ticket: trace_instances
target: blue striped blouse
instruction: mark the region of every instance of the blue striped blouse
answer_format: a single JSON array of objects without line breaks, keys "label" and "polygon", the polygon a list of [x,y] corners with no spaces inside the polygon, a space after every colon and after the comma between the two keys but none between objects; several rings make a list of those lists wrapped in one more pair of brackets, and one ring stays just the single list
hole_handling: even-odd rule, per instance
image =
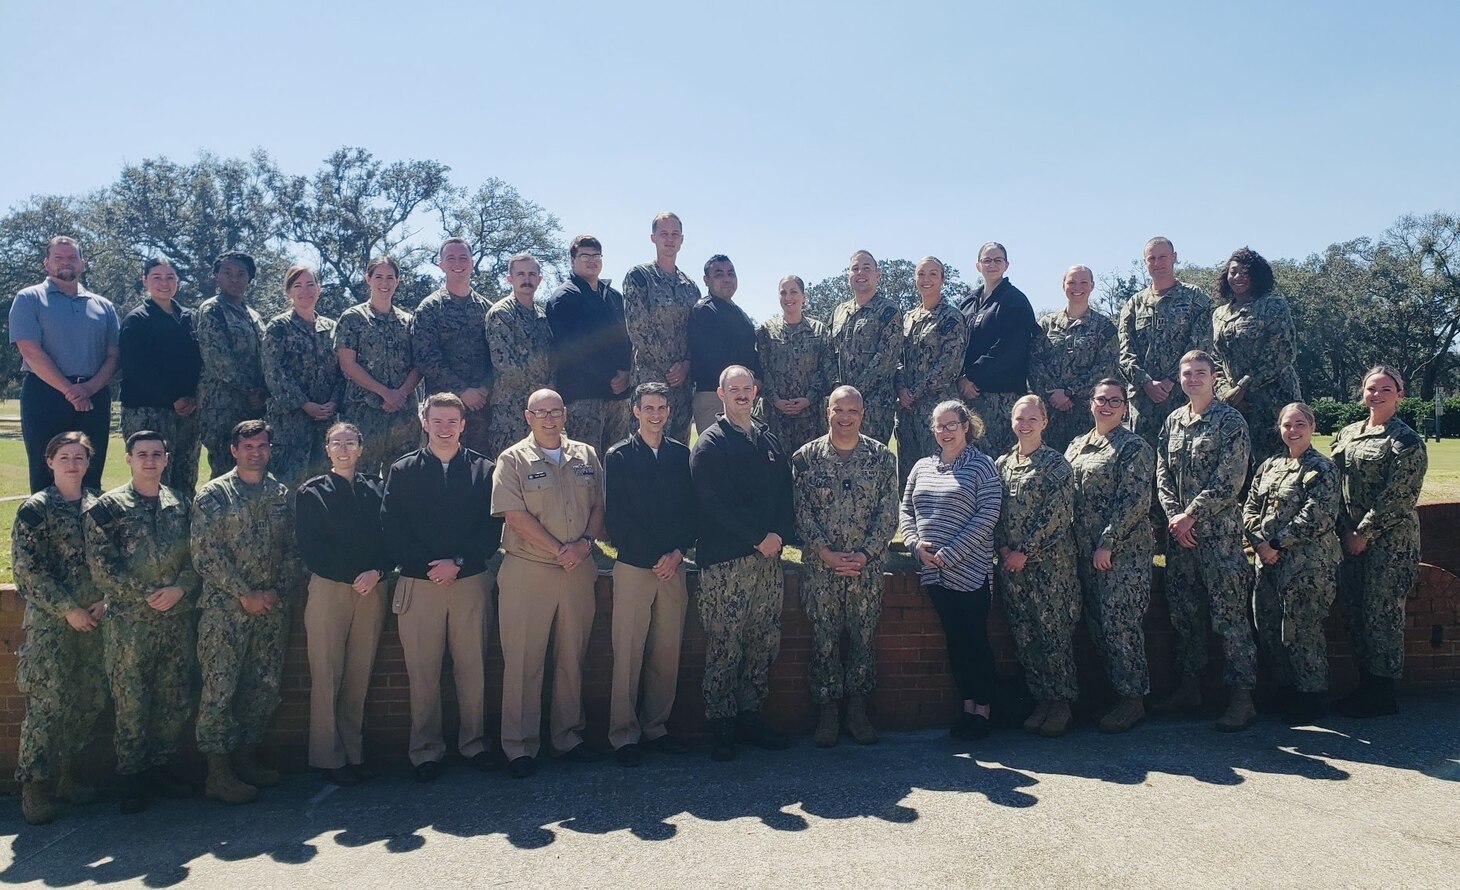
[{"label": "blue striped blouse", "polygon": [[970,444],[951,464],[944,464],[939,455],[922,458],[912,467],[901,502],[899,529],[904,542],[911,550],[924,541],[932,542],[946,565],[940,569],[918,565],[922,584],[936,584],[955,590],[976,591],[990,578],[994,565],[993,535],[1000,515],[1002,491],[999,475],[992,460]]}]

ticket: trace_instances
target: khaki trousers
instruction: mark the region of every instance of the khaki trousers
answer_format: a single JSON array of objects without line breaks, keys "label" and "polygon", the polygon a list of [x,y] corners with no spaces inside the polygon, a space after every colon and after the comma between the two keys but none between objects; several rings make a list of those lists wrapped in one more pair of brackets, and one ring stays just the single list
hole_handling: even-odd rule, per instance
[{"label": "khaki trousers", "polygon": [[450,650],[459,715],[458,752],[468,758],[484,750],[485,690],[483,655],[483,628],[488,622],[486,610],[490,608],[490,574],[484,572],[443,587],[428,580],[400,577],[397,585],[404,585],[409,605],[398,617],[398,629],[409,681],[411,725],[409,755],[413,765],[440,760],[445,752],[442,730],[440,682],[444,652]]},{"label": "khaki trousers", "polygon": [[543,564],[506,554],[499,575],[499,623],[504,665],[502,704],[502,746],[508,760],[538,755],[541,747],[542,692],[545,659],[550,635],[555,631],[554,662],[549,740],[554,751],[563,753],[581,744],[586,721],[581,699],[582,669],[595,611],[594,585],[597,577],[596,565],[590,558],[568,573],[555,564]]},{"label": "khaki trousers", "polygon": [[613,668],[609,742],[614,748],[662,737],[675,699],[683,628],[687,605],[685,571],[682,564],[669,580],[660,580],[650,570],[615,561],[613,572],[613,604],[612,627]]},{"label": "khaki trousers", "polygon": [[362,597],[350,585],[311,574],[304,615],[311,686],[310,701],[309,766],[320,769],[334,769],[363,762],[362,735],[364,703],[386,611],[385,585],[382,581]]},{"label": "khaki trousers", "polygon": [[712,425],[717,422],[724,409],[722,401],[715,391],[708,392],[696,392],[693,402],[693,411],[695,427],[698,433],[702,434]]}]

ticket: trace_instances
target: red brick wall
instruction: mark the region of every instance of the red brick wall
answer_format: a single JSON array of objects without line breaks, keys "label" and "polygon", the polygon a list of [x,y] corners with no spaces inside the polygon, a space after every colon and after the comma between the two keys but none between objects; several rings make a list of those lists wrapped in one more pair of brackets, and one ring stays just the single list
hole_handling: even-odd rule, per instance
[{"label": "red brick wall", "polygon": [[[937,616],[910,574],[886,574],[884,607],[876,641],[879,681],[870,706],[877,724],[885,729],[919,729],[946,725],[959,708],[958,696],[947,673],[942,632]],[[1405,684],[1414,687],[1460,687],[1460,579],[1439,566],[1423,565],[1418,583],[1407,604]],[[409,723],[407,685],[400,645],[392,617],[382,637],[367,704],[367,757],[386,765],[403,764]],[[815,720],[806,683],[811,639],[799,598],[799,579],[792,570],[787,573],[781,654],[772,669],[772,690],[765,708],[768,717],[788,730],[809,732]],[[296,617],[285,669],[284,697],[267,742],[271,755],[281,762],[303,767],[305,759],[309,685],[302,617]],[[16,651],[23,641],[22,604],[11,587],[0,591],[0,723],[0,781],[9,787],[25,700],[15,689]],[[606,733],[611,657],[609,642],[611,583],[607,577],[598,580],[598,606],[585,673],[584,690],[590,739],[602,742]],[[686,621],[679,694],[671,723],[675,731],[694,737],[705,731],[700,688],[705,640],[693,606]],[[1171,636],[1160,572],[1154,572],[1151,606],[1144,621],[1154,689],[1163,690],[1172,685]],[[1075,639],[1083,701],[1093,707],[1108,690],[1082,625]],[[1336,607],[1328,623],[1333,688],[1342,690],[1353,683],[1354,671]],[[1020,673],[1001,607],[996,601],[988,626],[1000,674],[1011,679]],[[500,711],[501,656],[495,644],[488,667],[489,714]],[[110,763],[107,739],[99,739],[94,749],[98,772]],[[1441,551],[1447,562],[1459,552],[1452,532],[1443,536],[1451,551]],[[447,706],[447,739],[454,739],[454,706]],[[1219,657],[1214,646],[1209,682],[1217,684]],[[1427,523],[1451,515],[1432,509],[1425,513]],[[442,695],[452,700],[448,670]],[[1435,530],[1427,526],[1426,558]],[[1460,505],[1445,505],[1460,519]]]}]

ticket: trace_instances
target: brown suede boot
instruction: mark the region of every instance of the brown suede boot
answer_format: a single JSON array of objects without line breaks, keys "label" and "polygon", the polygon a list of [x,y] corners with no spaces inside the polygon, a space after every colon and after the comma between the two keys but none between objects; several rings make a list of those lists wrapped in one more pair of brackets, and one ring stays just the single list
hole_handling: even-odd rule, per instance
[{"label": "brown suede boot", "polygon": [[205,784],[205,794],[208,798],[231,804],[245,804],[256,800],[258,792],[257,788],[240,780],[234,772],[230,755],[209,753],[207,757],[209,771]]},{"label": "brown suede boot", "polygon": [[34,825],[43,825],[54,821],[60,814],[60,807],[52,797],[44,782],[28,782],[21,785],[21,805],[23,816],[28,823]]},{"label": "brown suede boot", "polygon": [[1036,707],[1033,711],[1025,720],[1022,724],[1023,731],[1033,734],[1038,733],[1048,715],[1050,706],[1050,702],[1043,700],[1039,700]]},{"label": "brown suede boot", "polygon": [[1062,736],[1067,730],[1072,719],[1070,703],[1062,701],[1050,702],[1047,716],[1044,722],[1039,728],[1039,735],[1051,738]]},{"label": "brown suede boot", "polygon": [[1178,688],[1167,696],[1153,703],[1150,709],[1153,713],[1166,714],[1195,710],[1202,705],[1202,696],[1199,676],[1194,674],[1182,674]]},{"label": "brown suede boot", "polygon": [[865,698],[861,696],[854,696],[849,699],[846,720],[847,728],[854,740],[860,744],[867,745],[878,743],[878,734],[866,715],[865,706]]},{"label": "brown suede boot", "polygon": [[1106,733],[1122,733],[1128,731],[1143,720],[1145,716],[1145,710],[1143,697],[1124,698],[1113,708],[1102,717],[1099,723],[1099,731]]},{"label": "brown suede boot", "polygon": [[839,742],[840,728],[840,710],[837,702],[828,702],[820,706],[818,722],[813,737],[814,743],[817,747],[826,748],[835,746]]},{"label": "brown suede boot", "polygon": [[77,805],[86,805],[94,802],[97,798],[96,788],[83,782],[79,777],[79,758],[65,758],[61,760],[60,769],[55,788],[55,796],[61,799]]},{"label": "brown suede boot", "polygon": [[1244,730],[1252,726],[1258,720],[1250,690],[1232,688],[1227,708],[1214,724],[1215,730],[1223,732],[1235,732]]},{"label": "brown suede boot", "polygon": [[260,788],[277,786],[281,780],[281,775],[278,771],[267,768],[260,763],[256,746],[244,746],[233,753],[233,764],[236,775],[243,781]]}]

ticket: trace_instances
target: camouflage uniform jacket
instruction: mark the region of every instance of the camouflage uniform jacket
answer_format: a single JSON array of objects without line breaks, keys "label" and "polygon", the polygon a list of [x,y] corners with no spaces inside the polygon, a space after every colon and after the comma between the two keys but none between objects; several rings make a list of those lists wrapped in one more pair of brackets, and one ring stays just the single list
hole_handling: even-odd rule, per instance
[{"label": "camouflage uniform jacket", "polygon": [[1189,405],[1182,406],[1166,418],[1158,443],[1157,458],[1157,487],[1161,505],[1168,518],[1184,513],[1196,519],[1202,531],[1238,533],[1241,517],[1240,492],[1246,480],[1249,456],[1249,442],[1246,422],[1237,410],[1215,399],[1203,414],[1194,417]]},{"label": "camouflage uniform jacket", "polygon": [[[100,496],[85,514],[86,558],[97,586],[106,598],[109,614],[148,619],[159,618],[193,608],[202,583],[190,560],[190,505],[185,495],[165,485],[161,487],[155,508],[149,508],[130,482]],[[156,588],[180,586],[187,595],[167,612],[158,612],[146,605],[145,600]]]},{"label": "camouflage uniform jacket", "polygon": [[274,416],[290,416],[301,413],[305,402],[326,403],[339,400],[343,379],[333,347],[335,322],[318,314],[313,323],[306,322],[291,309],[276,315],[266,324],[264,336],[263,363],[266,384],[269,391],[269,413]]},{"label": "camouflage uniform jacket", "polygon": [[523,308],[514,296],[509,295],[495,303],[487,315],[485,322],[491,362],[498,375],[493,395],[493,403],[525,408],[527,396],[537,389],[549,386],[552,379],[552,331],[543,308],[536,304],[529,308]]},{"label": "camouflage uniform jacket", "polygon": [[1243,513],[1244,530],[1248,541],[1254,548],[1265,542],[1281,550],[1300,547],[1309,559],[1316,558],[1329,567],[1336,566],[1340,560],[1339,540],[1335,533],[1335,523],[1339,507],[1340,485],[1338,470],[1332,462],[1310,446],[1297,460],[1285,455],[1270,457],[1263,461],[1255,473]]},{"label": "camouflage uniform jacket", "polygon": [[1155,461],[1153,450],[1142,438],[1126,427],[1117,426],[1106,437],[1093,430],[1074,439],[1067,449],[1065,456],[1072,469],[1075,492],[1075,527],[1080,553],[1085,554],[1099,549],[1122,550],[1125,542],[1137,533],[1146,534]]},{"label": "camouflage uniform jacket", "polygon": [[646,263],[635,267],[627,273],[622,282],[625,321],[629,336],[634,348],[635,366],[647,380],[662,380],[670,365],[689,359],[688,331],[690,313],[701,297],[699,287],[677,267],[672,275],[664,273],[656,263]]},{"label": "camouflage uniform jacket", "polygon": [[1084,413],[1095,383],[1107,377],[1121,378],[1119,341],[1115,324],[1108,317],[1090,308],[1082,317],[1073,319],[1062,310],[1045,314],[1038,319],[1040,333],[1031,341],[1030,384],[1033,391],[1047,398],[1055,389],[1062,389],[1077,406],[1072,410]]},{"label": "camouflage uniform jacket", "polygon": [[756,331],[756,343],[764,377],[761,394],[765,400],[807,398],[812,402],[812,411],[818,411],[829,389],[827,381],[828,371],[835,362],[825,324],[805,315],[796,325],[789,325],[778,315],[759,325]]},{"label": "camouflage uniform jacket", "polygon": [[898,386],[909,390],[915,400],[957,398],[955,382],[961,374],[968,337],[967,324],[961,312],[946,299],[940,301],[930,310],[919,306],[905,313],[903,351]]},{"label": "camouflage uniform jacket", "polygon": [[194,331],[203,364],[200,380],[200,392],[210,387],[240,391],[265,389],[262,364],[262,346],[263,324],[259,315],[248,305],[236,305],[225,298],[215,296],[203,302],[194,316]]},{"label": "camouflage uniform jacket", "polygon": [[1073,471],[1063,456],[1047,446],[1042,446],[1026,458],[1015,449],[1002,455],[995,461],[1003,484],[1000,520],[995,533],[995,547],[1024,553],[1030,562],[1073,566],[1074,549],[1071,534],[1074,504]]},{"label": "camouflage uniform jacket", "polygon": [[1212,318],[1214,358],[1217,364],[1217,397],[1222,398],[1237,387],[1245,387],[1247,400],[1260,399],[1274,413],[1283,406],[1298,399],[1300,392],[1296,369],[1296,334],[1287,301],[1274,291],[1242,303],[1228,302],[1214,309]]},{"label": "camouflage uniform jacket", "polygon": [[[394,389],[404,384],[415,366],[411,336],[412,314],[395,306],[388,315],[377,314],[366,301],[352,307],[343,313],[334,326],[333,345],[334,350],[345,348],[353,350],[357,364],[381,385]],[[381,397],[350,381],[345,384],[341,414],[350,418],[351,408],[366,407],[378,411],[384,406]],[[412,397],[404,410],[410,410],[414,401]]]},{"label": "camouflage uniform jacket", "polygon": [[897,526],[899,497],[895,454],[883,444],[866,436],[860,436],[853,453],[843,458],[831,443],[829,435],[824,435],[801,447],[792,458],[797,526],[809,561],[823,548],[839,551],[862,551],[868,558],[870,568],[881,564]]},{"label": "camouflage uniform jacket", "polygon": [[859,390],[867,402],[880,404],[893,402],[895,395],[895,385],[903,352],[903,312],[879,291],[865,306],[859,307],[854,299],[838,304],[833,311],[830,334],[836,357],[836,374],[831,386],[850,385]]},{"label": "camouflage uniform jacket", "polygon": [[[1166,379],[1178,380],[1180,356],[1193,349],[1211,351],[1211,301],[1203,292],[1180,281],[1163,294],[1157,294],[1152,284],[1133,296],[1122,308],[1119,317],[1120,367],[1125,379],[1138,389],[1148,382]],[[1177,387],[1172,393],[1173,398],[1182,395]]]},{"label": "camouflage uniform jacket", "polygon": [[12,530],[12,568],[18,591],[27,601],[22,625],[28,629],[40,623],[63,623],[66,613],[77,608],[85,608],[102,598],[93,583],[84,552],[83,514],[95,501],[99,493],[94,489],[84,489],[80,502],[67,503],[54,484],[29,497],[18,509]]},{"label": "camouflage uniform jacket", "polygon": [[1427,453],[1422,437],[1396,416],[1382,427],[1369,427],[1364,420],[1346,426],[1336,435],[1331,454],[1341,478],[1342,506],[1336,524],[1340,535],[1352,531],[1364,536],[1371,544],[1381,541],[1391,549],[1418,549],[1419,527],[1416,505],[1427,468]]},{"label": "camouflage uniform jacket", "polygon": [[447,391],[457,393],[473,387],[491,388],[493,375],[485,321],[492,303],[474,289],[464,298],[453,297],[443,286],[424,298],[416,309],[412,329],[412,339],[415,361],[423,376],[427,394]]},{"label": "camouflage uniform jacket", "polygon": [[296,541],[289,489],[269,475],[256,485],[246,484],[234,469],[204,485],[193,505],[190,541],[193,565],[204,582],[201,607],[237,610],[239,597],[254,590],[274,590],[285,604],[302,590],[304,571]]}]

